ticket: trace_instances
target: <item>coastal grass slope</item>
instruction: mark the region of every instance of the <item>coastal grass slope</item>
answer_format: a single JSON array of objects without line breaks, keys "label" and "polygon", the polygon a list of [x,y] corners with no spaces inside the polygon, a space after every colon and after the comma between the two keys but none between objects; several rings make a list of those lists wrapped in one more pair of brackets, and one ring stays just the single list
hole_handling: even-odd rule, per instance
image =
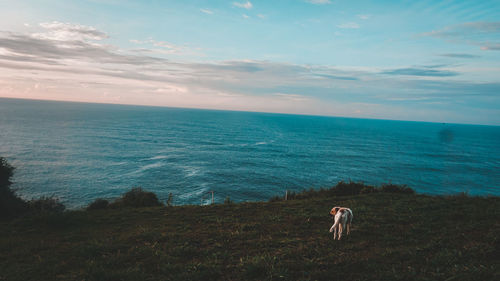
[{"label": "coastal grass slope", "polygon": [[[153,207],[71,211],[55,214],[30,215],[14,219],[0,221],[0,280],[249,280],[500,280],[499,267],[500,197],[438,196],[379,192],[348,196],[341,196],[325,192],[308,191],[306,196],[294,196],[295,200],[198,206]],[[328,213],[332,206],[349,206],[354,213],[351,235],[335,242],[329,230],[332,220]]]}]

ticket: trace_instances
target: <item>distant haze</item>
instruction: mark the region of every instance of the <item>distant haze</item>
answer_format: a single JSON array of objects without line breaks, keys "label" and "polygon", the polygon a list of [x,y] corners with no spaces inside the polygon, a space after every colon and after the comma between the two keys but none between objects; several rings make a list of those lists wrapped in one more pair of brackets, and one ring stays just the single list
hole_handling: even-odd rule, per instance
[{"label": "distant haze", "polygon": [[0,23],[0,97],[216,109],[440,122],[500,125],[500,2],[495,0],[473,1],[342,1],[338,0],[248,1],[151,1],[83,0],[73,1],[51,0],[26,0],[22,1],[2,1]]}]

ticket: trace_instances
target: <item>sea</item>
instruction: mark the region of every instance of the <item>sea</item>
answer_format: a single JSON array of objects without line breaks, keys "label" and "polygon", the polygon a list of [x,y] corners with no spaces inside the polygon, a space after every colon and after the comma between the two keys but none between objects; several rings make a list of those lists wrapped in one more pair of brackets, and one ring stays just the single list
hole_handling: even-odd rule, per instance
[{"label": "sea", "polygon": [[352,181],[375,185],[390,183],[407,185],[420,193],[446,195],[464,192],[477,196],[500,195],[500,126],[489,126],[384,120],[227,111],[29,100],[0,98],[0,157],[4,157],[15,169],[12,187],[18,195],[26,199],[48,196],[56,197],[69,208],[82,208],[97,198],[114,199],[134,187],[139,187],[157,194],[160,200],[166,200],[171,192],[174,205],[211,203],[213,191],[215,203],[221,203],[227,198],[234,202],[267,200],[274,196],[283,196],[286,192],[333,187],[338,181]]}]

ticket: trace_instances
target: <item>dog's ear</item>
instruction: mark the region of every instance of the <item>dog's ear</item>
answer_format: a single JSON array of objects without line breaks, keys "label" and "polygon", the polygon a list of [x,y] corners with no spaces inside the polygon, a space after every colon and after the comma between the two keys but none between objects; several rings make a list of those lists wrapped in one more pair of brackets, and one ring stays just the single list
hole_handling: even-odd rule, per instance
[{"label": "dog's ear", "polygon": [[339,207],[334,207],[330,212],[331,215],[334,216],[335,216],[336,212],[337,213],[339,209]]}]

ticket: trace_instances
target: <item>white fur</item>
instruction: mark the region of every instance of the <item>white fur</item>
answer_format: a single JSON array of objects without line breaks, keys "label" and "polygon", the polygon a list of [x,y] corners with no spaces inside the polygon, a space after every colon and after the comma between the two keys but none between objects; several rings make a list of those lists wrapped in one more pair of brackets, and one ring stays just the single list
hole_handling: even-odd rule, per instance
[{"label": "white fur", "polygon": [[346,235],[349,235],[350,231],[350,226],[352,221],[353,215],[352,211],[348,208],[344,208],[335,207],[334,208],[339,208],[339,211],[336,212],[334,216],[334,223],[330,229],[330,232],[334,232],[334,240],[336,240],[338,235],[338,240],[340,240],[342,236],[344,229],[346,229]]}]

